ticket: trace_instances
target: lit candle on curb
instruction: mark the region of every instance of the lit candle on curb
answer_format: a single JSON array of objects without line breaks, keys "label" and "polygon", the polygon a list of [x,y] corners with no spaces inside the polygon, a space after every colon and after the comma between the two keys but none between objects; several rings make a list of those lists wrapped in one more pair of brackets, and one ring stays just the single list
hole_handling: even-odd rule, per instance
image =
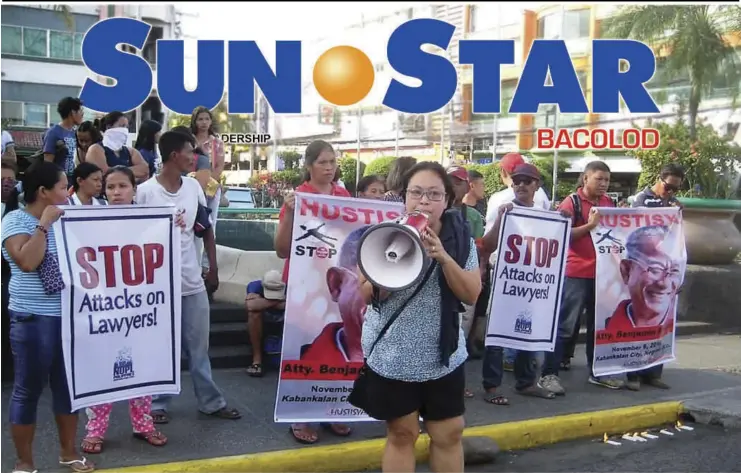
[{"label": "lit candle on curb", "polygon": [[641,437],[640,433],[637,432],[633,434],[633,437],[636,441],[641,442],[647,442],[647,440]]},{"label": "lit candle on curb", "polygon": [[648,432],[642,432],[641,435],[642,436],[646,438],[652,439],[656,439],[659,438],[658,436],[651,434]]},{"label": "lit candle on curb", "polygon": [[671,436],[675,435],[673,433],[665,429],[662,429],[660,432],[660,433],[666,435]]},{"label": "lit candle on curb", "polygon": [[629,433],[627,433],[622,436],[623,439],[628,440],[634,442],[638,441]]},{"label": "lit candle on curb", "polygon": [[609,439],[607,434],[605,433],[603,437],[603,442],[608,444],[616,446],[620,446],[621,444],[620,442],[614,441]]},{"label": "lit candle on curb", "polygon": [[690,431],[694,430],[694,428],[687,426],[683,425],[682,423],[678,421],[676,425],[676,428],[679,430],[686,430]]}]

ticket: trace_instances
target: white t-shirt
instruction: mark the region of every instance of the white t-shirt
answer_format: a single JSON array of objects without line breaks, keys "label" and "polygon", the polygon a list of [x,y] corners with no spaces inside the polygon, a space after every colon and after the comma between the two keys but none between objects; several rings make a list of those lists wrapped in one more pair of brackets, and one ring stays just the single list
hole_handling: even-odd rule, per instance
[{"label": "white t-shirt", "polygon": [[2,137],[1,141],[2,149],[2,154],[4,154],[8,145],[13,144],[14,146],[14,141],[12,135],[7,131],[2,131]]},{"label": "white t-shirt", "polygon": [[[485,226],[485,233],[489,231],[495,223],[498,213],[500,207],[505,204],[511,202],[515,199],[515,194],[513,189],[509,187],[498,192],[492,195],[489,200],[487,206],[487,212]],[[544,190],[540,187],[534,194],[534,208],[541,208],[545,210],[551,210],[551,205],[548,197]]]},{"label": "white t-shirt", "polygon": [[177,193],[170,193],[158,182],[156,177],[153,177],[137,187],[136,196],[136,204],[151,205],[167,205],[172,204],[183,214],[185,229],[181,231],[181,240],[182,296],[186,296],[196,294],[205,290],[200,259],[198,257],[195,241],[196,237],[193,229],[199,203],[203,206],[207,205],[205,195],[198,181],[190,177],[182,177],[182,184]]}]

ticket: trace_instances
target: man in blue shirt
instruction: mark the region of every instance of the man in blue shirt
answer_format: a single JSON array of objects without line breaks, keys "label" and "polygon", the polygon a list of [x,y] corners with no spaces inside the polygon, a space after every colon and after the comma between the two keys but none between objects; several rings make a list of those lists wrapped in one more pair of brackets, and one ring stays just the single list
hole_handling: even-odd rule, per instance
[{"label": "man in blue shirt", "polygon": [[[57,110],[61,118],[61,122],[50,128],[45,134],[43,140],[43,151],[45,160],[56,163],[67,174],[68,180],[71,184],[75,165],[75,154],[77,150],[76,127],[82,123],[84,113],[81,100],[74,97],[64,97],[58,104]],[[57,142],[63,142],[66,148],[66,153],[58,153]]]},{"label": "man in blue shirt", "polygon": [[[670,163],[662,167],[658,181],[651,187],[647,187],[636,195],[631,207],[643,207],[652,208],[678,206],[682,207],[675,194],[681,189],[685,176],[684,170],[679,164]],[[648,369],[627,373],[627,379],[626,388],[635,391],[639,390],[642,384],[661,389],[667,389],[671,387],[661,380],[664,365],[658,365]]]},{"label": "man in blue shirt", "polygon": [[282,280],[282,275],[277,270],[270,270],[264,275],[263,279],[250,282],[246,289],[246,297],[245,302],[248,315],[248,326],[250,342],[252,347],[253,362],[247,369],[248,376],[259,377],[263,376],[262,359],[262,345],[263,323],[264,319],[271,323],[283,323],[285,306],[285,284]]}]

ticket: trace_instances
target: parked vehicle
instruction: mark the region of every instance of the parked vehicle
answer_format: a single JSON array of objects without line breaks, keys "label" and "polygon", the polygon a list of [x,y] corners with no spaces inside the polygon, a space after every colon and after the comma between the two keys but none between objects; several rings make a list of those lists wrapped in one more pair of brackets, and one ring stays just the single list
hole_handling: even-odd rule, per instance
[{"label": "parked vehicle", "polygon": [[229,203],[226,208],[233,209],[255,209],[255,204],[253,195],[253,191],[251,188],[243,187],[225,187],[226,192],[225,196]]}]

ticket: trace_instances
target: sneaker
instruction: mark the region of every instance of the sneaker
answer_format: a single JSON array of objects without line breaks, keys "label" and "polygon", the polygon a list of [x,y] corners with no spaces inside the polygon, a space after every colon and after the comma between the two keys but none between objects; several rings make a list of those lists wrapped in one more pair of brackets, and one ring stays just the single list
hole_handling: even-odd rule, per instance
[{"label": "sneaker", "polygon": [[565,390],[561,383],[561,381],[558,376],[554,375],[548,375],[541,378],[540,382],[540,386],[553,393],[557,395],[565,395]]},{"label": "sneaker", "polygon": [[660,389],[666,390],[670,389],[670,386],[658,378],[650,378],[646,380],[645,379],[644,384],[645,384],[652,387]]},{"label": "sneaker", "polygon": [[601,377],[589,376],[588,382],[592,384],[610,389],[617,390],[623,388],[625,384],[623,380],[613,378]]},{"label": "sneaker", "polygon": [[515,371],[514,370],[514,363],[512,362],[506,361],[503,363],[503,367],[504,371],[511,372]]},{"label": "sneaker", "polygon": [[560,366],[560,370],[567,371],[569,371],[571,367],[571,362],[570,358],[562,361],[561,360]]},{"label": "sneaker", "polygon": [[639,380],[629,380],[625,382],[625,388],[631,391],[639,391],[641,386],[641,384]]}]

